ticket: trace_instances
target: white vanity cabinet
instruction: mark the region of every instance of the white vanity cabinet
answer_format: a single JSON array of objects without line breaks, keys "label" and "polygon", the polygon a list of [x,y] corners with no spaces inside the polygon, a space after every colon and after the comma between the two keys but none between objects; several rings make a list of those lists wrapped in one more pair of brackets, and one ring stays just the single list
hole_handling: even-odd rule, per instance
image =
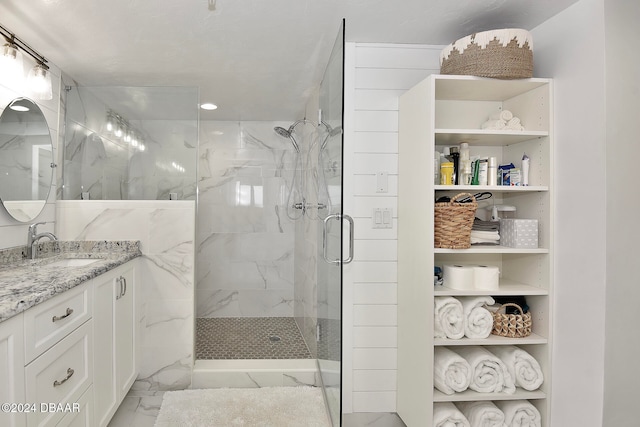
[{"label": "white vanity cabinet", "polygon": [[136,286],[134,286],[135,274],[135,260],[108,272],[94,279],[93,324],[95,338],[94,355],[94,426],[106,426],[122,401],[137,376],[135,342],[135,328],[134,315]]},{"label": "white vanity cabinet", "polygon": [[[21,313],[1,323],[0,324],[0,379],[0,403],[25,403],[24,367],[24,345],[23,314]],[[22,412],[10,412],[11,408],[7,412],[4,407],[0,414],[0,425],[10,427],[22,427],[26,425],[26,414]]]},{"label": "white vanity cabinet", "polygon": [[39,304],[0,323],[0,403],[7,403],[0,412],[0,426],[17,427],[76,426],[90,427],[107,425],[137,376],[136,352],[135,295],[135,276],[137,259],[121,265]]},{"label": "white vanity cabinet", "polygon": [[[553,263],[553,161],[552,80],[545,79],[499,80],[468,76],[432,75],[402,95],[399,104],[398,307],[398,371],[397,412],[409,427],[429,425],[433,417],[433,405],[437,402],[489,401],[527,399],[541,412],[543,427],[549,427],[549,395],[551,388],[551,359]],[[462,346],[484,346],[488,345],[516,345],[526,350],[538,361],[544,374],[544,382],[539,390],[528,391],[518,388],[515,394],[465,392],[447,395],[434,388],[434,348],[445,345],[453,350]],[[539,225],[538,248],[522,249],[503,246],[473,246],[468,249],[434,249],[434,200],[441,196],[490,191],[494,195],[487,204],[510,204],[516,207],[516,218],[537,220]],[[527,338],[506,338],[493,335],[485,339],[434,339],[434,298],[441,296],[447,297],[484,296],[525,296],[533,318],[533,333]],[[434,154],[446,147],[457,146],[467,141],[472,155],[496,157],[499,164],[512,163],[518,167],[525,152],[531,159],[529,186],[454,186],[434,185]],[[469,290],[463,291],[433,285],[434,267],[446,264],[498,266],[501,273],[498,291]],[[525,130],[501,130],[481,129],[481,125],[493,114],[507,109],[522,121]]]}]

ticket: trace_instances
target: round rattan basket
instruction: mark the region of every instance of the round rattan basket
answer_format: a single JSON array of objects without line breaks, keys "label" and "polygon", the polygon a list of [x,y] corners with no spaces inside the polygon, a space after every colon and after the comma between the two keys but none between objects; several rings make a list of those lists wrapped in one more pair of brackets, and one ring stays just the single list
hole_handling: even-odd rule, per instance
[{"label": "round rattan basket", "polygon": [[469,75],[502,79],[519,79],[533,77],[533,50],[531,34],[527,31],[519,29],[503,29],[482,32],[473,34],[460,39],[443,49],[440,56],[441,74]]},{"label": "round rattan basket", "polygon": [[[524,313],[522,309],[518,304],[512,303],[507,303],[500,306],[496,311],[492,313],[494,321],[493,329],[491,333],[494,335],[513,338],[522,338],[531,335],[532,331],[532,318],[530,312]],[[520,314],[514,314],[498,313],[503,307],[512,306],[517,308],[520,312]]]},{"label": "round rattan basket", "polygon": [[[452,198],[449,202],[436,202],[434,205],[434,248],[462,249],[470,248],[470,237],[474,219],[477,208],[477,202],[474,196],[469,193],[460,193]],[[458,202],[455,201],[464,197],[469,197],[471,202]]]}]

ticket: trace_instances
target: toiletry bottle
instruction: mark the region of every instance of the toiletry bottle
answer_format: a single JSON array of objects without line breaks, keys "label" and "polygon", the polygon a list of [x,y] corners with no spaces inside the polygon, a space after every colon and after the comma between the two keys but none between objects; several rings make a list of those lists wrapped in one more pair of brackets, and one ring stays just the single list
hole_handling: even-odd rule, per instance
[{"label": "toiletry bottle", "polygon": [[497,186],[497,175],[498,171],[497,166],[497,158],[495,157],[489,157],[488,164],[488,170],[487,174],[488,180],[487,185],[492,186]]},{"label": "toiletry bottle", "polygon": [[441,171],[440,175],[441,179],[440,185],[453,185],[453,181],[454,165],[452,162],[444,162],[442,163],[441,164]]},{"label": "toiletry bottle", "polygon": [[435,151],[434,156],[434,185],[436,185],[440,184],[440,153],[437,151]]},{"label": "toiletry bottle", "polygon": [[482,158],[477,162],[479,162],[478,183],[485,186],[488,184],[488,162],[487,158]]},{"label": "toiletry bottle", "polygon": [[458,177],[459,169],[459,158],[460,156],[458,147],[450,147],[450,159],[453,164],[453,185],[458,185],[459,183]]},{"label": "toiletry bottle", "polygon": [[529,174],[530,160],[528,156],[527,156],[525,152],[522,159],[521,176],[521,185],[526,186],[530,185],[529,184]]},{"label": "toiletry bottle", "polygon": [[460,144],[459,173],[459,178],[458,185],[470,185],[472,178],[472,172],[470,156],[469,147],[468,143],[464,142]]}]

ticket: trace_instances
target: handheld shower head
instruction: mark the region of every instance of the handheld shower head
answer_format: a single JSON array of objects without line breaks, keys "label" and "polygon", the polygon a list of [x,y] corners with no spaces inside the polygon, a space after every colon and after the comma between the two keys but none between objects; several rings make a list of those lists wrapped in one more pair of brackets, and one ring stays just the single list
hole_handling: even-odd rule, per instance
[{"label": "handheld shower head", "polygon": [[274,131],[280,136],[290,139],[294,148],[298,154],[300,152],[298,143],[295,139],[292,134],[292,128],[293,126],[288,129],[288,130],[283,128],[283,127],[276,126],[275,128],[274,126]]},{"label": "handheld shower head", "polygon": [[329,139],[342,133],[342,127],[340,126],[335,127],[337,128],[333,128],[329,125],[323,121],[320,123],[326,128],[327,134],[320,148],[321,151],[324,150]]},{"label": "handheld shower head", "polygon": [[286,138],[290,138],[291,137],[291,133],[290,130],[284,129],[283,127],[277,126],[275,128],[274,126],[274,131],[279,135]]}]

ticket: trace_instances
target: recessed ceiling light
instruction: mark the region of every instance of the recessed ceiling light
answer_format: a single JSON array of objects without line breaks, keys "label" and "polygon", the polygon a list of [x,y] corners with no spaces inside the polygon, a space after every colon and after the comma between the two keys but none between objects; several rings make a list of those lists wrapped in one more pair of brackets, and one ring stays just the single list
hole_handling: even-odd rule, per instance
[{"label": "recessed ceiling light", "polygon": [[214,110],[218,108],[217,105],[216,105],[212,103],[204,103],[200,105],[200,108],[204,110]]}]

